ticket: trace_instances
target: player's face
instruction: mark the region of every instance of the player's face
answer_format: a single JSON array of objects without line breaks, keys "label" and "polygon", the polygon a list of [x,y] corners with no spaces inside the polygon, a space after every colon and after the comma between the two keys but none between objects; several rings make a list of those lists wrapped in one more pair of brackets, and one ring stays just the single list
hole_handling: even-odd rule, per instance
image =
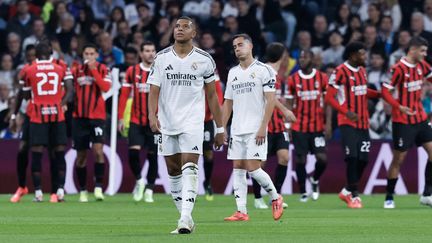
[{"label": "player's face", "polygon": [[301,69],[305,69],[309,67],[310,66],[312,62],[312,58],[310,53],[308,52],[302,51],[299,58],[299,64]]},{"label": "player's face", "polygon": [[30,63],[34,61],[35,59],[36,61],[36,51],[35,49],[31,49],[27,51],[25,55],[25,58],[28,63]]},{"label": "player's face", "polygon": [[86,48],[85,50],[84,48],[83,55],[83,59],[89,62],[94,62],[98,58],[98,54],[96,50],[93,48]]},{"label": "player's face", "polygon": [[137,62],[137,55],[133,53],[126,53],[125,56],[125,64],[130,65],[135,65]]},{"label": "player's face", "polygon": [[415,52],[416,60],[417,62],[421,62],[426,57],[428,48],[427,46],[421,46],[419,47],[414,50]]},{"label": "player's face", "polygon": [[240,60],[242,60],[246,58],[250,55],[252,55],[252,50],[253,46],[251,42],[249,40],[242,38],[244,37],[240,37],[233,40],[233,49],[237,58]]},{"label": "player's face", "polygon": [[358,66],[365,66],[366,62],[366,50],[362,49],[361,49],[356,53],[356,62]]},{"label": "player's face", "polygon": [[174,30],[174,38],[176,42],[184,43],[189,41],[193,39],[196,35],[196,31],[194,26],[192,22],[188,20],[184,19],[179,19],[176,23]]},{"label": "player's face", "polygon": [[153,63],[156,54],[156,50],[154,45],[145,45],[141,53],[141,58],[143,62],[149,64]]}]

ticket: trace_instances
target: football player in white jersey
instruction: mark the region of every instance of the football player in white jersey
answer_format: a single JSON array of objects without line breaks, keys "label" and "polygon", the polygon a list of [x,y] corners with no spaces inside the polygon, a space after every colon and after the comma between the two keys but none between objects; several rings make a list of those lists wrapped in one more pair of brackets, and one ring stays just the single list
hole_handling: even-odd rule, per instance
[{"label": "football player in white jersey", "polygon": [[223,124],[226,125],[232,113],[233,113],[229,143],[228,148],[228,159],[233,161],[233,186],[237,207],[237,211],[231,216],[224,219],[227,221],[248,221],[249,217],[247,213],[246,205],[247,199],[247,184],[246,173],[249,172],[250,176],[258,182],[269,194],[272,200],[272,208],[273,218],[276,220],[280,219],[283,213],[283,200],[282,196],[278,194],[274,185],[270,177],[265,171],[261,169],[261,162],[267,160],[267,127],[276,103],[275,92],[275,86],[276,78],[275,74],[270,67],[254,59],[252,55],[253,44],[251,38],[245,34],[240,34],[233,37],[233,48],[236,56],[240,63],[229,71],[225,95],[225,101],[223,107]]},{"label": "football player in white jersey", "polygon": [[196,28],[194,22],[188,17],[181,17],[177,20],[174,30],[175,44],[158,53],[151,69],[148,81],[151,85],[149,99],[149,118],[151,129],[162,134],[159,141],[158,154],[165,156],[170,182],[171,195],[176,206],[181,215],[176,230],[172,231],[173,234],[188,234],[192,232],[195,226],[191,216],[198,189],[198,158],[202,153],[205,107],[205,95],[217,126],[215,140],[215,146],[218,150],[224,142],[224,129],[222,125],[222,114],[215,88],[215,63],[208,53],[194,46],[192,41],[196,34]]}]

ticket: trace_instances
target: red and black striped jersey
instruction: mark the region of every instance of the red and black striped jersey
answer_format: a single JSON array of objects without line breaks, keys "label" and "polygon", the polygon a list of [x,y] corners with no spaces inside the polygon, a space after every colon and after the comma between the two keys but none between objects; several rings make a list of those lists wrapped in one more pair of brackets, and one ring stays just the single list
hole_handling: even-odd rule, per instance
[{"label": "red and black striped jersey", "polygon": [[[364,67],[353,67],[346,62],[337,67],[333,72],[329,79],[329,85],[326,100],[328,102],[339,112],[337,116],[339,126],[344,125],[348,125],[360,129],[369,129],[368,97],[378,98],[379,97],[378,93],[368,89],[367,82],[366,72]],[[352,121],[345,115],[348,111],[356,113],[358,117],[357,121]],[[337,97],[337,102],[334,97],[335,93]]]},{"label": "red and black striped jersey", "polygon": [[73,117],[77,118],[100,119],[105,119],[106,117],[105,100],[103,99],[102,92],[106,92],[110,90],[112,82],[110,72],[104,64],[96,63],[97,68],[92,70],[86,64],[82,65],[75,69],[74,69],[72,73],[74,81],[75,96]]},{"label": "red and black striped jersey", "polygon": [[20,82],[23,86],[23,91],[31,91],[31,100],[27,108],[27,114],[30,118],[30,122],[37,123],[60,122],[65,120],[64,113],[61,106],[62,98],[64,93],[63,90],[63,81],[66,74],[65,68],[52,62],[52,60],[38,60],[22,69],[20,76]]},{"label": "red and black striped jersey", "polygon": [[[393,122],[408,124],[416,124],[427,120],[427,115],[422,104],[422,89],[424,78],[428,79],[432,77],[431,67],[425,60],[416,64],[409,63],[405,58],[403,58],[391,68],[391,79],[383,83],[383,94],[386,101],[392,105],[392,118]],[[399,106],[400,105],[408,107],[416,114],[409,116],[400,111]],[[389,90],[394,90],[393,96],[384,94],[389,94]]]},{"label": "red and black striped jersey", "polygon": [[[218,75],[216,73],[215,78],[215,83],[216,93],[218,97],[219,104],[222,105],[223,101],[223,93],[222,88],[220,83],[220,79]],[[209,108],[207,100],[206,99],[205,113],[205,117],[204,121],[207,122],[213,120],[213,116]]]},{"label": "red and black striped jersey", "polygon": [[148,77],[150,69],[146,67],[141,63],[130,67],[127,69],[124,81],[122,85],[119,103],[119,109],[118,118],[122,120],[124,116],[124,112],[126,105],[127,101],[132,92],[132,96],[133,100],[132,102],[131,117],[130,121],[135,124],[139,125],[144,126],[148,125],[148,96],[150,89],[150,85],[146,83]]},{"label": "red and black striped jersey", "polygon": [[[272,114],[271,119],[269,122],[268,127],[268,133],[278,133],[286,131],[285,130],[284,114],[277,108],[275,107]],[[277,99],[281,99],[283,97],[282,86],[282,78],[280,78],[280,76],[276,74],[276,79],[275,86],[276,92],[275,94]]]},{"label": "red and black striped jersey", "polygon": [[300,132],[322,132],[324,129],[324,97],[328,83],[328,78],[326,74],[315,69],[314,68],[310,74],[305,74],[300,70],[288,78],[288,87],[287,98],[294,99],[293,108],[294,106],[294,113],[298,121],[292,124],[292,130]]}]

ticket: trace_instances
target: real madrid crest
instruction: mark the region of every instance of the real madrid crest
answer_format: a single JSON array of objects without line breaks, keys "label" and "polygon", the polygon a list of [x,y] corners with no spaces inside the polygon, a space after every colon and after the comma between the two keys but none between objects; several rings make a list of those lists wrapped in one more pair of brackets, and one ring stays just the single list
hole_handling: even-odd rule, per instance
[{"label": "real madrid crest", "polygon": [[257,76],[256,75],[254,72],[250,74],[250,78],[253,79]]},{"label": "real madrid crest", "polygon": [[198,66],[196,62],[194,62],[193,64],[192,62],[191,69],[195,71],[198,69]]}]

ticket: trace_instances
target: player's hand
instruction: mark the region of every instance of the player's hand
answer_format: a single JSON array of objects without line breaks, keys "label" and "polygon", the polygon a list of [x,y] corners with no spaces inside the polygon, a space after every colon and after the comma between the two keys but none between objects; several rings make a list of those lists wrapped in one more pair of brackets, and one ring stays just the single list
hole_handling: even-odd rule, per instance
[{"label": "player's hand", "polygon": [[282,111],[285,118],[287,122],[296,122],[296,117],[293,112],[288,109],[285,109]]},{"label": "player's hand", "polygon": [[118,122],[118,131],[122,133],[123,131],[124,133],[125,126],[123,118],[122,120],[121,118]]},{"label": "player's hand", "polygon": [[256,144],[259,146],[265,143],[266,135],[266,127],[261,126],[256,135]]},{"label": "player's hand", "polygon": [[356,113],[349,111],[346,113],[346,115],[348,118],[350,120],[354,122],[358,121],[358,115]]},{"label": "player's hand", "polygon": [[157,133],[161,133],[160,128],[160,123],[158,119],[155,115],[150,115],[149,117],[150,127],[152,131],[152,132]]},{"label": "player's hand", "polygon": [[97,68],[96,61],[93,60],[93,61],[86,60],[86,64],[89,68],[91,70],[95,70]]},{"label": "player's hand", "polygon": [[65,104],[63,105],[62,106],[62,110],[63,112],[67,112],[68,108],[69,107]]},{"label": "player's hand", "polygon": [[225,143],[225,133],[217,133],[215,137],[214,146],[216,150],[220,150],[221,148]]},{"label": "player's hand", "polygon": [[9,122],[9,130],[14,133],[18,132],[17,131],[17,124],[16,119],[10,119]]},{"label": "player's hand", "polygon": [[405,114],[411,116],[416,114],[416,112],[411,110],[409,107],[400,105],[399,108],[400,111]]},{"label": "player's hand", "polygon": [[325,138],[326,140],[330,140],[332,137],[332,128],[330,124],[326,124],[325,127],[324,132]]}]

